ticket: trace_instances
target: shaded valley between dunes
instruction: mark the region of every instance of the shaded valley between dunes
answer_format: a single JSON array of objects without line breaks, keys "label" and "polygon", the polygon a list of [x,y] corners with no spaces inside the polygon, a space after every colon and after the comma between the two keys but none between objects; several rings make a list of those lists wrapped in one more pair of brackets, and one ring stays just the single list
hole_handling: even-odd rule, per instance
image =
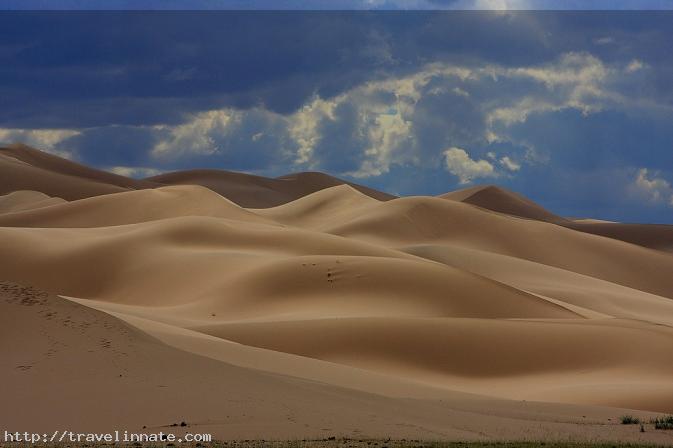
[{"label": "shaded valley between dunes", "polygon": [[673,444],[673,432],[620,424],[620,415],[633,414],[645,421],[661,413],[673,413],[673,226],[613,223],[564,218],[515,193],[493,186],[480,186],[435,197],[397,197],[320,173],[301,173],[275,178],[212,170],[177,171],[138,181],[91,168],[21,145],[0,148],[0,346],[3,398],[17,405],[0,410],[0,418],[10,430],[31,431],[164,428],[175,422],[188,421],[190,430],[211,433],[220,439],[296,439],[334,436],[463,440],[614,440]]}]

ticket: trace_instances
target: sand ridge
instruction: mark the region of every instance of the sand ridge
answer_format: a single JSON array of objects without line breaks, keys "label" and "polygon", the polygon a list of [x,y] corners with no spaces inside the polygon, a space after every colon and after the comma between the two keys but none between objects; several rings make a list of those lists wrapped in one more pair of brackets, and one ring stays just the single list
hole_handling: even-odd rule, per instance
[{"label": "sand ridge", "polygon": [[[68,393],[80,404],[53,422],[63,424],[81,419],[82,425],[100,427],[111,421],[130,428],[143,419],[155,427],[186,419],[225,437],[310,437],[324,434],[479,439],[531,437],[671,441],[669,433],[638,433],[615,423],[621,413],[673,412],[673,313],[673,255],[665,251],[670,227],[622,226],[614,238],[585,228],[618,224],[574,221],[556,216],[524,197],[497,187],[477,187],[437,197],[394,197],[314,172],[271,179],[231,172],[195,171],[160,176],[147,180],[121,179],[18,145],[0,153],[3,195],[0,199],[0,241],[4,262],[0,263],[2,323],[3,380],[16,385],[16,393],[41,394],[54,400]],[[97,398],[111,404],[99,417],[83,413]],[[120,397],[138,393],[133,412],[121,412]],[[55,409],[46,406],[33,419],[46,428]],[[23,409],[7,421],[18,427],[30,420],[29,409]],[[9,342],[23,337],[30,328],[24,349]],[[165,386],[174,391],[170,398],[157,399]]]},{"label": "sand ridge", "polygon": [[467,203],[485,209],[513,216],[552,223],[579,231],[620,240],[642,246],[673,253],[673,226],[668,225],[625,223],[620,223],[591,219],[569,219],[556,215],[530,200],[514,192],[491,185],[473,187],[440,195],[439,198]]},{"label": "sand ridge", "polygon": [[189,170],[162,174],[146,179],[146,181],[167,185],[200,185],[208,188],[228,198],[234,202],[244,207],[257,208],[267,208],[290,202],[320,190],[341,185],[347,185],[370,197],[380,200],[389,200],[396,197],[358,184],[349,182],[318,172],[309,172],[297,173],[276,178],[268,178],[244,173],[240,173],[217,170]]}]

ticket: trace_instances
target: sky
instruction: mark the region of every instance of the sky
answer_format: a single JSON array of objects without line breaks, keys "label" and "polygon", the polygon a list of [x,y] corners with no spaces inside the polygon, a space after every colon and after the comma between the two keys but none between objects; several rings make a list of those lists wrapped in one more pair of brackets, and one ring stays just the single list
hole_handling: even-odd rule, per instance
[{"label": "sky", "polygon": [[622,10],[673,10],[673,0],[4,0],[0,6],[0,10],[167,10],[340,10]]},{"label": "sky", "polygon": [[[519,192],[561,215],[635,222],[673,223],[673,11],[512,11],[530,4],[522,1],[475,2],[428,0],[410,2],[377,0],[344,2],[351,11],[262,11],[269,2],[252,0],[246,6],[256,11],[0,11],[0,143],[22,142],[94,167],[136,177],[189,168],[215,168],[275,176],[301,171],[322,171],[398,195],[434,195],[479,184],[495,184]],[[23,8],[122,9],[126,1],[22,1]],[[278,9],[316,8],[321,3],[280,1]],[[536,4],[546,9],[567,9],[576,3],[547,0]],[[195,9],[223,9],[221,1],[197,1]],[[637,2],[642,7],[670,9],[671,2]],[[609,2],[623,9],[634,9],[634,1]],[[152,9],[157,2],[138,0],[138,9]],[[440,10],[493,7],[498,11]],[[8,0],[1,9],[17,9],[20,3]],[[412,8],[437,10],[393,11]]]}]

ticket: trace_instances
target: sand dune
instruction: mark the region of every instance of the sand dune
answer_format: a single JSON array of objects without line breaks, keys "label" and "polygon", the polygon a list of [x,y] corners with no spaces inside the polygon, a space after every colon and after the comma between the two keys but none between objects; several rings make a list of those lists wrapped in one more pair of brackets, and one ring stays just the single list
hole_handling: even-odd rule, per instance
[{"label": "sand dune", "polygon": [[406,247],[403,251],[500,281],[521,290],[544,296],[578,308],[570,308],[579,313],[592,317],[604,317],[631,318],[661,324],[673,327],[673,302],[670,298],[659,296],[585,275],[522,259],[462,247],[437,245],[419,245]]},{"label": "sand dune", "polygon": [[260,265],[227,282],[227,292],[211,298],[205,303],[199,303],[199,308],[216,311],[220,319],[284,319],[362,316],[419,316],[513,318],[533,317],[546,318],[575,318],[576,314],[537,297],[457,269],[410,260],[381,257],[347,256],[314,256],[282,260]]},{"label": "sand dune", "polygon": [[[227,282],[233,275],[274,259],[280,260],[301,255],[326,255],[337,257],[344,255],[411,258],[412,256],[361,242],[346,240],[336,236],[273,225],[204,217],[183,217],[123,226],[82,229],[13,228],[0,226],[0,238],[3,242],[3,252],[15,262],[0,265],[0,277],[10,278],[69,296],[102,299],[117,302],[135,302],[139,304],[165,305],[192,302],[205,294],[224,294],[228,289]],[[302,262],[297,258],[295,265],[300,268]]]},{"label": "sand dune", "polygon": [[[670,360],[660,355],[672,350],[671,329],[666,327],[654,333],[649,326],[627,321],[600,320],[580,321],[513,321],[486,319],[354,318],[350,319],[320,319],[305,321],[221,324],[198,327],[198,331],[253,346],[325,360],[414,379],[441,386],[449,384],[456,390],[520,399],[543,395],[552,383],[554,387],[563,380],[567,391],[590,384],[616,382],[638,384],[645,378],[665,384],[673,372]],[[668,389],[669,405],[656,410],[671,412],[673,398]]]},{"label": "sand dune", "polygon": [[0,187],[0,194],[4,195],[18,190],[29,190],[41,192],[49,196],[62,198],[66,200],[74,200],[94,196],[118,192],[127,190],[123,187],[91,179],[69,175],[43,168],[34,166],[8,155],[5,148],[0,148]]},{"label": "sand dune", "polygon": [[566,227],[584,232],[607,237],[624,241],[638,245],[671,253],[673,250],[673,226],[669,225],[643,224],[619,223],[591,222],[569,222]]},{"label": "sand dune", "polygon": [[377,205],[379,201],[362,193],[348,185],[342,185],[321,190],[286,204],[270,208],[254,210],[258,215],[265,216],[278,222],[305,228],[321,229],[333,223],[353,218],[357,216],[367,208]]},{"label": "sand dune", "polygon": [[98,183],[111,185],[127,189],[149,188],[155,186],[149,182],[132,179],[122,176],[93,168],[44,152],[35,149],[23,144],[15,144],[0,148],[0,155],[13,158],[35,168],[53,173],[80,179],[86,179]]},{"label": "sand dune", "polygon": [[277,178],[269,178],[247,174],[217,170],[192,170],[162,174],[145,180],[166,185],[200,185],[209,188],[243,207],[258,208],[268,208],[289,202],[323,189],[340,185],[348,185],[368,196],[381,200],[388,200],[394,198],[394,196],[352,183],[321,173],[310,172],[298,173]]},{"label": "sand dune", "polygon": [[514,192],[503,189],[493,185],[487,185],[485,186],[478,186],[452,192],[439,196],[440,198],[458,201],[501,213],[519,217],[555,223],[560,223],[565,221],[565,219],[550,212],[534,202]]},{"label": "sand dune", "polygon": [[0,214],[20,212],[22,211],[40,208],[58,204],[65,203],[66,201],[60,198],[53,198],[43,193],[34,191],[24,190],[19,190],[0,196]]},{"label": "sand dune", "polygon": [[583,232],[607,237],[662,251],[673,252],[673,225],[664,225],[617,223],[591,219],[573,220],[563,218],[550,212],[534,202],[516,193],[494,186],[490,185],[473,187],[449,193],[439,196],[441,198],[463,202],[486,209],[513,216],[552,223]]},{"label": "sand dune", "polygon": [[[14,405],[0,408],[0,419],[13,431],[51,431],[67,428],[76,432],[124,430],[138,432],[209,433],[220,439],[290,439],[300,437],[320,438],[334,436],[459,439],[464,440],[530,438],[572,440],[644,440],[661,443],[671,442],[667,434],[653,431],[641,434],[616,422],[622,409],[590,406],[520,402],[456,393],[361,370],[239,345],[212,338],[217,345],[207,356],[198,356],[183,350],[200,345],[199,341],[184,341],[182,350],[168,345],[155,337],[175,342],[189,339],[174,330],[145,329],[152,337],[115,317],[34,289],[4,282],[0,286],[0,345],[4,358],[0,371],[0,380],[13,386],[3,391],[3,398]],[[296,376],[280,375],[240,365],[253,358],[258,365],[289,367]],[[217,359],[218,349],[224,345],[227,360]],[[295,377],[307,372],[321,381]],[[329,383],[346,381],[349,387],[334,386]],[[170,426],[185,421],[186,428]],[[643,418],[654,414],[641,411]],[[22,344],[12,343],[20,337]],[[27,334],[26,327],[35,330]]]},{"label": "sand dune", "polygon": [[[0,380],[12,384],[9,400],[30,399],[46,403],[37,410],[24,406],[0,415],[14,429],[69,427],[87,429],[161,427],[180,421],[227,438],[296,438],[332,435],[469,439],[556,438],[673,441],[671,434],[652,431],[642,433],[616,423],[622,413],[673,412],[673,300],[673,254],[668,253],[669,227],[578,221],[561,218],[521,196],[496,187],[477,187],[437,197],[396,198],[318,173],[305,173],[273,179],[219,171],[196,171],[166,174],[143,182],[109,175],[16,145],[0,153],[0,245],[5,262],[0,264],[0,353],[6,361],[0,369]],[[74,404],[65,413],[57,403],[67,398]],[[95,404],[106,403],[100,414],[88,411]]]},{"label": "sand dune", "polygon": [[[673,257],[669,254],[644,248],[616,240],[574,231],[553,224],[532,220],[514,218],[494,213],[457,202],[425,197],[409,197],[393,200],[370,208],[356,217],[342,222],[332,221],[326,232],[390,247],[428,243],[448,243],[520,258],[580,273],[667,297],[673,297],[673,287],[670,280],[673,276]],[[632,266],[640,266],[637,271]]]},{"label": "sand dune", "polygon": [[64,228],[101,227],[137,223],[184,216],[208,216],[255,222],[265,222],[266,220],[240,207],[210,190],[199,186],[176,186],[111,194],[60,204],[47,209],[31,210],[0,217],[0,227],[60,227]]}]

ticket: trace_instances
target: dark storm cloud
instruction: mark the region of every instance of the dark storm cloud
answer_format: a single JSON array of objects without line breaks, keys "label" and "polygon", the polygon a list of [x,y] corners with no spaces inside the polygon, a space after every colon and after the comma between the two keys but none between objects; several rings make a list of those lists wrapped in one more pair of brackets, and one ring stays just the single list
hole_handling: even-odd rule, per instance
[{"label": "dark storm cloud", "polygon": [[[620,59],[637,52],[644,61],[656,64],[672,59],[671,48],[662,37],[661,16],[630,16],[626,25],[620,13],[609,19],[588,13],[589,18],[577,13],[541,13],[499,14],[478,12],[448,13],[362,13],[170,12],[28,13],[0,13],[0,91],[4,106],[0,111],[1,127],[86,127],[113,124],[151,124],[180,122],[186,113],[228,106],[246,108],[262,104],[274,111],[289,113],[303,104],[313,93],[331,97],[368,79],[407,73],[428,62],[453,62],[486,61],[507,65],[528,65],[548,60],[566,51],[589,48],[600,57]],[[592,41],[611,35],[615,43],[593,47]],[[652,85],[667,92],[666,76]],[[567,30],[575,22],[582,31],[576,34]],[[652,21],[657,31],[641,32]]]},{"label": "dark storm cloud", "polygon": [[[408,194],[439,193],[461,186],[460,182],[496,182],[520,191],[563,213],[580,214],[593,209],[612,219],[673,221],[668,196],[673,179],[673,135],[670,124],[673,117],[673,40],[671,12],[371,12],[160,11],[162,12],[3,12],[0,22],[0,139],[21,139],[96,166],[169,169],[208,167],[250,171],[274,175],[305,169],[317,169],[346,176],[392,192]],[[401,2],[369,2],[371,8],[402,8]],[[440,7],[460,7],[465,2],[428,3]]]}]

